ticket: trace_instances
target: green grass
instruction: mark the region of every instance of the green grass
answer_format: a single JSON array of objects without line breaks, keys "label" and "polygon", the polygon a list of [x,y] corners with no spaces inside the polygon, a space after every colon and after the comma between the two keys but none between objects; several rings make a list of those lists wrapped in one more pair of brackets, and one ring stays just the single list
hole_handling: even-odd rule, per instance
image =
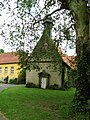
[{"label": "green grass", "polygon": [[25,88],[24,86],[18,87],[10,88],[0,93],[0,110],[5,116],[11,120],[69,120],[68,117],[68,115],[69,107],[74,95],[75,89],[67,90],[69,91],[52,90],[45,90],[41,89]]}]

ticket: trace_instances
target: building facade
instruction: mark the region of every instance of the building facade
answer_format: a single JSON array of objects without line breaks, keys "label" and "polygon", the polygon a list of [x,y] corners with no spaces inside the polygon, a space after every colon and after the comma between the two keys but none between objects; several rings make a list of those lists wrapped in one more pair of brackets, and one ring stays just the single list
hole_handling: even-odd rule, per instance
[{"label": "building facade", "polygon": [[18,66],[19,61],[18,56],[15,55],[15,53],[10,52],[8,53],[4,53],[0,54],[0,81],[4,81],[4,80],[7,76],[9,80],[12,79],[18,78],[18,75],[20,71],[18,68],[19,68],[19,64]]}]

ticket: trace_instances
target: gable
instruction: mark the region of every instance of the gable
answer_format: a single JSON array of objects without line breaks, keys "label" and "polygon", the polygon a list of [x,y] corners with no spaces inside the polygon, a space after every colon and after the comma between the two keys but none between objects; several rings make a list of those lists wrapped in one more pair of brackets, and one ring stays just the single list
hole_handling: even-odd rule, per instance
[{"label": "gable", "polygon": [[56,48],[55,44],[51,38],[47,33],[48,32],[44,30],[43,34],[41,38],[35,47],[32,53],[32,55],[35,61],[40,60],[40,61],[44,59],[47,60],[56,61],[60,60],[60,56],[58,52],[57,47]]}]

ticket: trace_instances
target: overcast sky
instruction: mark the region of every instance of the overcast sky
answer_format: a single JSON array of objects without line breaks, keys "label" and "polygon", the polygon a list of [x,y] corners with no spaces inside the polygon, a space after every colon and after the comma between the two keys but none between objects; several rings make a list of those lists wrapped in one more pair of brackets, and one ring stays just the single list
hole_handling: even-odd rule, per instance
[{"label": "overcast sky", "polygon": [[[3,38],[0,36],[0,49],[4,49],[5,52],[11,52],[12,51],[12,47],[11,49],[10,45],[6,45],[4,42]],[[8,19],[8,15],[7,15],[5,10],[4,9],[1,13],[2,15],[0,17],[0,25],[2,25],[5,19],[6,22]],[[71,49],[67,48],[67,53],[66,54],[70,55],[74,55],[75,53],[75,49]],[[41,0],[40,5],[41,6],[43,7],[43,0]],[[0,32],[1,32],[1,31],[0,30]]]}]

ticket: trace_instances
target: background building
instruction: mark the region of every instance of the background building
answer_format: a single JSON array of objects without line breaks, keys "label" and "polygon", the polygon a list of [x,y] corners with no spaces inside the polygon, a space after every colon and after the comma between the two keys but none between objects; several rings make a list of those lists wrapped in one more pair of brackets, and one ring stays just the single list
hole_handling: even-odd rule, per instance
[{"label": "background building", "polygon": [[13,79],[18,78],[18,75],[20,71],[18,68],[19,68],[19,64],[18,66],[19,61],[18,56],[15,55],[15,53],[10,52],[8,53],[4,53],[0,54],[0,81],[3,81],[7,76],[9,80],[10,79]]}]

